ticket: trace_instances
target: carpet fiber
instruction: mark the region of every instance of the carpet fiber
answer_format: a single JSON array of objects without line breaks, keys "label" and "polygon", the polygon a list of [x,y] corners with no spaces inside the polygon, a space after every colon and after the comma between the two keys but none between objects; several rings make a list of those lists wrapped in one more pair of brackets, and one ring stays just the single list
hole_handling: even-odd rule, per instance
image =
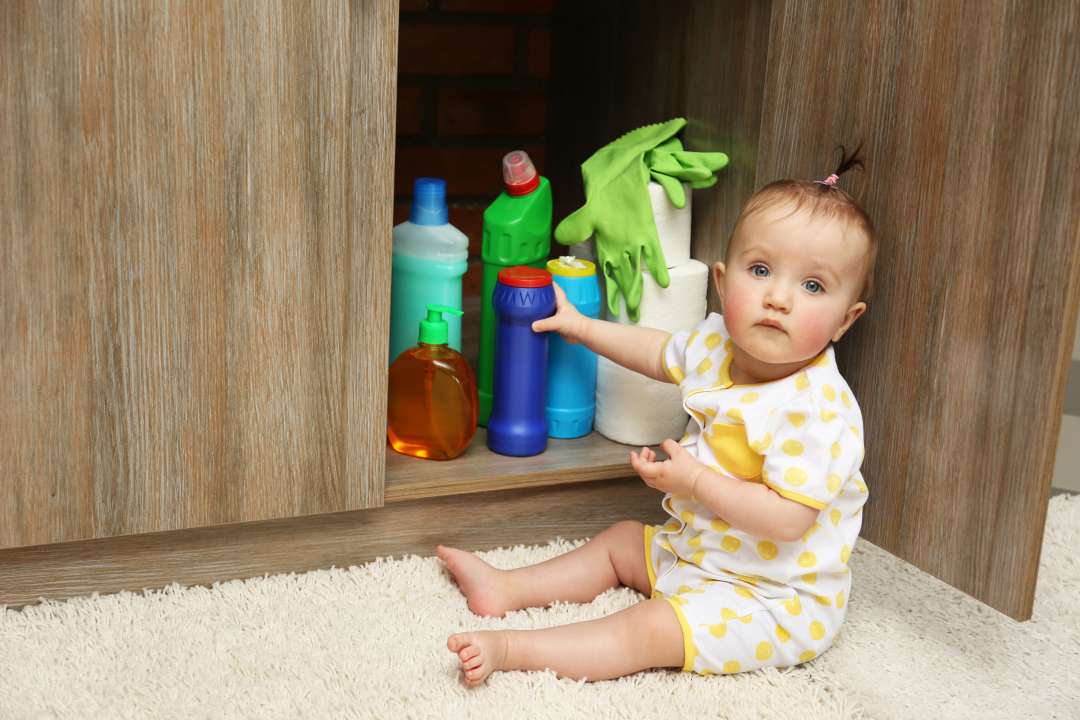
[{"label": "carpet fiber", "polygon": [[[485,686],[469,690],[460,682],[458,661],[444,646],[449,633],[472,628],[531,628],[595,618],[629,606],[641,597],[626,587],[609,591],[588,604],[519,611],[501,619],[473,617],[440,561],[430,556],[381,559],[363,566],[222,583],[210,588],[174,586],[161,591],[48,602],[19,611],[0,608],[0,718],[346,718],[644,718],[667,717],[738,718],[1078,718],[1080,708],[1080,496],[1056,496],[1050,503],[1033,620],[1016,623],[865,541],[859,542],[852,560],[854,580],[847,621],[832,650],[804,667],[705,678],[662,669],[599,684],[557,679],[551,672],[494,673]],[[557,540],[545,546],[502,549],[482,554],[494,566],[511,567],[540,561],[581,543]]]}]

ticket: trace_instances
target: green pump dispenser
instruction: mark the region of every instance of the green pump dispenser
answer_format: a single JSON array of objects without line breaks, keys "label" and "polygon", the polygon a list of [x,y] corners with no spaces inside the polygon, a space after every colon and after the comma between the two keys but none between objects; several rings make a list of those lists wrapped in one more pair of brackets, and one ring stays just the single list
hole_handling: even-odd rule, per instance
[{"label": "green pump dispenser", "polygon": [[463,311],[458,309],[442,305],[427,304],[427,317],[419,323],[419,343],[434,345],[444,345],[448,343],[448,325],[441,313],[449,313],[459,316],[463,316]]}]

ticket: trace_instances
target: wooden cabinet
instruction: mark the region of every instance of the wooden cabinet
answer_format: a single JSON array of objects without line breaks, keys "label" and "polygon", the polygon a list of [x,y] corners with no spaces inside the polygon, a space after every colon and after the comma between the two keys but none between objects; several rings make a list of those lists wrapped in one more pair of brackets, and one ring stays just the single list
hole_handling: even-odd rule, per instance
[{"label": "wooden cabinet", "polygon": [[[481,434],[463,459],[437,464],[387,454],[384,436],[393,160],[397,3],[377,0],[179,6],[122,0],[92,6],[14,1],[0,9],[0,473],[0,602],[215,580],[346,564],[453,542],[475,548],[590,534],[622,516],[658,519],[658,495],[631,475],[624,448],[597,436],[556,443],[539,459],[504,459],[484,451]],[[549,156],[559,216],[581,201],[578,165],[593,149],[636,125],[684,114],[690,147],[725,150],[733,158],[716,187],[695,199],[693,256],[707,262],[720,258],[738,208],[756,187],[780,175],[825,175],[837,143],[865,140],[871,171],[852,179],[882,235],[877,298],[838,351],[866,417],[868,503],[863,536],[1017,618],[1029,617],[1080,283],[1080,126],[1064,121],[1080,111],[1080,11],[1072,2],[715,2],[555,3]]]}]

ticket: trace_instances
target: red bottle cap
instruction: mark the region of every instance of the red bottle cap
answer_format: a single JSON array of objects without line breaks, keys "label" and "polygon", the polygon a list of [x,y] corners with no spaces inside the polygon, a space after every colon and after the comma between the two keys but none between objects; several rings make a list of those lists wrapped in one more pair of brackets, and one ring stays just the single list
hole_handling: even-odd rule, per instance
[{"label": "red bottle cap", "polygon": [[530,193],[539,186],[539,176],[531,160],[526,152],[521,150],[514,150],[503,157],[503,178],[507,193],[512,196],[518,196]]},{"label": "red bottle cap", "polygon": [[498,280],[502,284],[514,287],[532,288],[548,286],[552,283],[552,276],[547,270],[525,266],[513,266],[499,271]]}]

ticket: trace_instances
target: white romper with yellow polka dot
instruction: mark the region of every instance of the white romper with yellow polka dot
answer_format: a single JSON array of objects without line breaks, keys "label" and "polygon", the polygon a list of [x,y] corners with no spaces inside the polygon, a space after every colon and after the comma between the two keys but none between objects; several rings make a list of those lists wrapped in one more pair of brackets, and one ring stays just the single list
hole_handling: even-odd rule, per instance
[{"label": "white romper with yellow polka dot", "polygon": [[729,375],[733,347],[721,315],[712,313],[692,331],[675,332],[664,348],[664,368],[682,391],[683,403],[691,418],[681,445],[715,471],[749,482],[763,483],[782,496],[820,511],[816,521],[800,539],[790,542],[759,538],[734,528],[703,505],[684,495],[666,494],[661,504],[672,518],[663,526],[645,527],[646,556],[653,596],[668,599],[677,614],[684,633],[685,670],[706,674],[739,672],[767,666],[785,667],[810,660],[829,648],[843,621],[851,583],[848,560],[862,524],[862,508],[869,494],[859,469],[863,456],[861,413],[851,391],[838,370],[831,345],[804,369],[781,380],[751,385],[733,385]]}]

